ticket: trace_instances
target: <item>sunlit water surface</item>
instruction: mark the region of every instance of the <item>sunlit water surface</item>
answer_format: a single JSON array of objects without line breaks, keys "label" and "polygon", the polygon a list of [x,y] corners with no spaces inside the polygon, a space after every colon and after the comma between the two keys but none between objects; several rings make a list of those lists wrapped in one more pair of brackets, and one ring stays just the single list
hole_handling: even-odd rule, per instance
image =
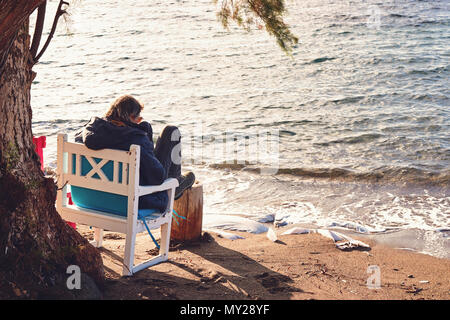
[{"label": "sunlit water surface", "polygon": [[[216,20],[216,9],[212,1],[83,1],[72,8],[71,24],[61,24],[49,48],[35,69],[38,74],[32,86],[33,134],[47,136],[46,165],[56,161],[56,133],[67,132],[70,138],[91,116],[103,114],[114,99],[124,93],[132,94],[145,104],[144,118],[152,123],[156,135],[167,124],[178,124],[183,134],[183,153],[186,169],[194,170],[205,189],[205,214],[241,215],[255,220],[272,215],[277,225],[296,223],[325,227],[341,227],[358,232],[386,237],[393,234],[404,240],[393,243],[438,256],[449,257],[450,178],[449,19],[449,2],[407,0],[385,1],[348,1],[326,0],[288,1],[288,22],[300,40],[291,57],[285,55],[265,32],[255,27],[251,34],[234,27],[227,31]],[[265,162],[256,144],[262,133],[268,133],[273,149],[268,150],[272,158]],[[236,137],[235,148],[250,151],[234,153],[224,147],[229,136]],[[260,167],[277,168],[271,175],[260,174]]]}]

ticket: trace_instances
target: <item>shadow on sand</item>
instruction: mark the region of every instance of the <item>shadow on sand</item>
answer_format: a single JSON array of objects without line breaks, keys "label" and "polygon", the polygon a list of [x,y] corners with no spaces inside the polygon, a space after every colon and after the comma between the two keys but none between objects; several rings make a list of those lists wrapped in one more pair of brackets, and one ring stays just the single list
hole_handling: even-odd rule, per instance
[{"label": "shadow on sand", "polygon": [[[143,270],[130,277],[122,277],[114,270],[105,266],[105,271],[111,275],[113,279],[107,280],[104,292],[104,299],[195,299],[203,300],[234,299],[290,299],[293,292],[309,293],[293,286],[293,279],[272,270],[243,254],[220,245],[211,236],[207,235],[207,241],[203,240],[175,246],[170,251],[184,250],[189,252],[187,259],[182,258],[172,259],[173,255],[166,264],[170,265],[167,272],[159,272],[151,268]],[[124,258],[102,247],[102,254],[108,256],[113,262],[121,265]],[[201,264],[203,259],[209,262]],[[215,265],[214,268],[209,267],[211,263]]]}]

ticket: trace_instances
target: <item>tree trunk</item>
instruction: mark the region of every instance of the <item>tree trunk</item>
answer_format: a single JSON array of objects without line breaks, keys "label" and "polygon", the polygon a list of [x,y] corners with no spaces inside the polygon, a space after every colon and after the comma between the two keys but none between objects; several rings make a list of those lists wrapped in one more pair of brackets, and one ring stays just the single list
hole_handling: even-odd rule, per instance
[{"label": "tree trunk", "polygon": [[5,61],[4,69],[0,71],[0,298],[26,297],[31,298],[79,298],[79,290],[69,290],[65,284],[70,274],[65,273],[69,265],[78,265],[83,273],[81,287],[86,279],[90,279],[85,287],[92,291],[92,278],[97,285],[102,285],[104,276],[102,260],[98,250],[92,246],[79,234],[67,225],[60,217],[55,208],[56,186],[53,179],[45,178],[40,168],[38,157],[34,150],[31,127],[32,113],[30,102],[30,88],[34,75],[30,61],[30,42],[28,18],[16,35]]}]

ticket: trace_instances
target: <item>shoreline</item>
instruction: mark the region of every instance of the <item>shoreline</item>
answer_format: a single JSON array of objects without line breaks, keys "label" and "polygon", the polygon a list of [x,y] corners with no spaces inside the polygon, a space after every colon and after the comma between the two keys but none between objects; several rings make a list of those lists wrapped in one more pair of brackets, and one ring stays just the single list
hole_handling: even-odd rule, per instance
[{"label": "shoreline", "polygon": [[[410,199],[410,192],[404,190],[391,194],[391,186],[375,183],[363,184],[359,183],[343,184],[325,178],[292,180],[284,180],[285,176],[280,176],[276,179],[262,178],[257,184],[254,180],[260,177],[248,172],[235,172],[222,181],[224,172],[212,172],[202,167],[186,167],[185,170],[195,171],[200,181],[205,181],[205,212],[204,219],[209,221],[207,228],[215,228],[217,223],[227,227],[222,229],[245,231],[259,228],[255,225],[261,221],[264,225],[270,215],[276,225],[304,225],[308,227],[334,230],[353,236],[374,239],[389,246],[405,248],[439,257],[450,258],[450,231],[444,210],[447,199],[438,197],[428,200],[428,193],[414,195],[418,198]],[[237,218],[250,219],[248,223],[244,221],[236,222]],[[45,169],[52,173],[53,167],[48,164]],[[342,224],[350,224],[350,227],[340,228]],[[285,191],[292,186],[292,192]],[[288,194],[298,194],[298,198]],[[423,209],[424,204],[431,206]],[[256,205],[252,201],[247,199],[255,199]],[[410,208],[415,208],[411,214]],[[214,218],[219,221],[210,221]],[[352,197],[346,198],[353,193]]]},{"label": "shoreline", "polygon": [[[331,210],[326,204],[322,203],[317,204],[314,200],[308,199],[303,195],[300,201],[286,197],[281,203],[270,203],[261,208],[261,216],[248,209],[249,202],[244,201],[244,206],[230,209],[229,206],[217,206],[218,203],[235,203],[232,201],[233,196],[245,197],[235,193],[226,199],[214,199],[214,193],[219,194],[225,190],[229,192],[229,188],[221,186],[219,181],[217,189],[204,190],[206,196],[212,196],[209,201],[213,204],[205,208],[205,212],[204,219],[215,217],[220,220],[219,224],[219,228],[225,230],[229,229],[232,233],[234,230],[245,231],[248,227],[252,233],[258,228],[256,224],[261,223],[267,226],[271,225],[264,222],[268,216],[273,215],[273,223],[279,223],[283,226],[304,226],[307,228],[320,228],[338,231],[351,236],[373,239],[388,246],[395,248],[399,247],[421,253],[428,254],[435,257],[450,259],[450,242],[447,240],[450,235],[450,229],[447,228],[447,224],[440,224],[441,228],[429,229],[427,225],[419,226],[414,225],[415,221],[407,220],[406,223],[412,224],[407,226],[393,227],[390,231],[388,227],[380,227],[379,231],[370,227],[366,217],[366,221],[361,221],[353,220],[357,217],[340,216],[328,218],[326,214],[319,214],[320,224],[313,221],[301,221],[305,218],[297,214],[303,209],[308,210],[311,208],[305,208],[305,204],[312,203],[315,211],[324,208],[325,213]],[[324,177],[319,178],[309,178],[301,181],[303,187],[319,188],[319,190],[324,192],[333,199],[337,196],[332,194],[334,185],[338,181],[331,181]],[[188,166],[183,169],[193,171],[198,173],[198,179],[205,181],[210,177],[211,171],[205,172],[205,168],[196,168]],[[363,182],[360,181],[351,183],[365,189],[366,184],[371,188],[375,188],[373,192],[378,192],[379,182]],[[253,183],[254,173],[246,172],[244,176],[238,176],[245,182]],[[256,225],[250,226],[244,221],[242,226],[237,222],[231,220],[237,217],[244,219],[248,219]],[[46,172],[53,173],[56,165],[55,161],[50,161],[45,167]],[[365,230],[361,232],[354,232],[353,227],[345,228],[340,228],[339,224],[348,223],[357,228],[361,228]],[[424,211],[418,218],[422,219],[421,223],[425,223],[429,218]],[[398,215],[402,220],[404,214],[402,210],[399,215],[393,211],[393,216]],[[216,228],[216,223],[214,221],[206,228]],[[279,206],[279,211],[273,214],[273,208]],[[398,198],[383,200],[395,202]],[[408,209],[409,204],[399,208],[402,209]],[[231,214],[214,213],[217,212],[227,212],[231,211]],[[214,182],[217,182],[217,173],[213,177]],[[277,179],[277,183],[285,184],[285,182]],[[227,224],[227,228],[222,228],[220,224]],[[398,223],[400,219],[394,219],[394,224]],[[325,186],[323,190],[316,185]],[[351,207],[352,211],[359,208]],[[246,197],[252,196],[247,192]],[[285,209],[285,213],[278,215]],[[341,202],[337,207],[343,206]],[[233,180],[231,182],[236,184],[237,182]],[[391,187],[388,185],[382,185],[385,187]],[[389,190],[383,190],[384,194]],[[396,193],[396,197],[402,197]],[[380,224],[379,220],[374,224]],[[51,148],[47,148],[48,153]],[[368,212],[363,212],[366,216]],[[362,198],[366,195],[361,194]],[[236,174],[234,178],[238,179]],[[317,213],[312,211],[311,214]],[[269,183],[272,181],[264,181]]]},{"label": "shoreline", "polygon": [[[100,249],[105,269],[106,282],[103,299],[197,300],[220,300],[224,299],[255,300],[352,299],[450,299],[450,260],[419,253],[396,249],[377,243],[371,239],[355,238],[370,245],[370,249],[345,251],[338,250],[331,240],[318,234],[290,235],[278,235],[278,241],[274,242],[270,241],[265,234],[251,234],[243,232],[232,232],[245,239],[229,240],[209,231],[204,233],[200,241],[172,246],[168,261],[144,270],[131,277],[121,277],[124,240],[124,235],[105,231],[104,247]],[[146,233],[140,233],[136,241],[136,261],[145,260],[155,253],[154,246]],[[380,271],[380,289],[371,289],[367,288],[367,280],[371,275],[367,267],[377,265]],[[94,234],[87,226],[78,226],[78,231],[88,239]]]},{"label": "shoreline", "polygon": [[[361,232],[355,231],[355,227],[365,228],[357,224],[353,224],[349,227],[345,227],[337,225],[325,227],[310,223],[291,223],[275,227],[276,234],[280,234],[289,229],[297,227],[310,230],[314,233],[318,230],[327,230],[339,233],[351,238],[358,239],[365,242],[372,241],[377,244],[393,249],[404,250],[416,253],[423,254],[438,258],[450,260],[450,243],[448,239],[448,229],[442,228],[441,234],[436,230],[423,230],[419,228],[414,228],[382,231],[376,232],[363,231]],[[212,231],[216,230],[224,233],[228,233],[230,238],[236,238],[239,232],[244,235],[266,233],[269,228],[273,228],[275,222],[270,219],[266,222],[263,222],[268,216],[263,217],[259,219],[254,219],[237,215],[222,216],[224,217],[213,219],[211,223],[204,215],[204,230],[206,220],[207,224],[206,231]],[[425,246],[425,239],[427,234],[435,237],[433,244],[435,247]]]}]

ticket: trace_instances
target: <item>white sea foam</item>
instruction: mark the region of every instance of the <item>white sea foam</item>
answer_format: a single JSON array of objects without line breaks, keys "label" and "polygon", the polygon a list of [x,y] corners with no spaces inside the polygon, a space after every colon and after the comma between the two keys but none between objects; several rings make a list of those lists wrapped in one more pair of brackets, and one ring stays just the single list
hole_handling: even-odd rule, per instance
[{"label": "white sea foam", "polygon": [[245,237],[228,232],[223,231],[223,230],[211,228],[212,229],[203,229],[203,231],[216,233],[217,234],[221,237],[231,240],[245,239]]},{"label": "white sea foam", "polygon": [[206,214],[203,218],[203,226],[206,228],[212,228],[228,230],[233,230],[237,231],[253,233],[257,234],[267,232],[268,227],[262,224],[250,219],[238,216],[228,215]]}]

